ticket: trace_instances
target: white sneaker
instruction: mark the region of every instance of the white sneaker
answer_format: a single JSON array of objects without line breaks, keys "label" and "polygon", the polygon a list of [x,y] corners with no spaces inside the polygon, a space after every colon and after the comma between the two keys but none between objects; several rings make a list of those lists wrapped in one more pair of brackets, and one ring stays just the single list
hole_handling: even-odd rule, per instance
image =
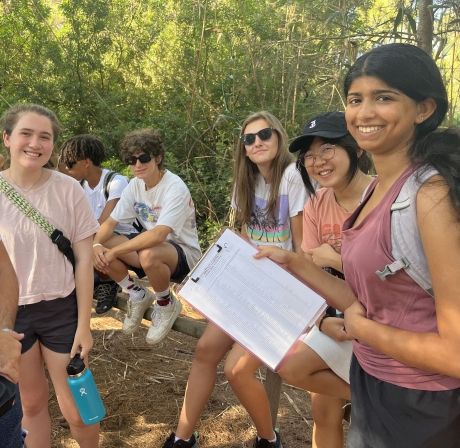
[{"label": "white sneaker", "polygon": [[133,333],[138,327],[146,311],[152,304],[155,298],[154,294],[148,289],[145,289],[145,297],[141,300],[128,300],[128,311],[123,323],[122,331],[127,334]]},{"label": "white sneaker", "polygon": [[146,336],[146,342],[149,344],[157,344],[166,336],[172,327],[176,319],[179,315],[182,309],[182,303],[171,295],[170,304],[163,306],[161,306],[155,303],[151,319],[151,323]]}]

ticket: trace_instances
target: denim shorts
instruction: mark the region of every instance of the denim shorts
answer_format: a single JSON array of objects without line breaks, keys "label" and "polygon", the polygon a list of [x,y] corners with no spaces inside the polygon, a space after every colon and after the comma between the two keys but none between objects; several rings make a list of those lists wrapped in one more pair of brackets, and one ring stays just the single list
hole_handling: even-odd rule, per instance
[{"label": "denim shorts", "polygon": [[460,444],[460,388],[446,391],[428,391],[404,388],[378,379],[366,373],[359,364],[355,356],[353,356],[350,371],[350,383],[352,395],[351,424],[347,439],[347,448],[458,448]]},{"label": "denim shorts", "polygon": [[24,440],[25,434],[21,428],[22,415],[21,402],[19,396],[19,391],[17,388],[16,398],[12,407],[0,417],[0,446],[3,448],[22,448],[24,445]]},{"label": "denim shorts", "polygon": [[76,295],[74,290],[69,296],[52,300],[45,300],[32,304],[19,306],[14,330],[25,335],[22,341],[22,353],[26,352],[34,345],[37,340],[43,345],[54,352],[61,353],[70,353],[73,343],[78,321],[78,313]]}]

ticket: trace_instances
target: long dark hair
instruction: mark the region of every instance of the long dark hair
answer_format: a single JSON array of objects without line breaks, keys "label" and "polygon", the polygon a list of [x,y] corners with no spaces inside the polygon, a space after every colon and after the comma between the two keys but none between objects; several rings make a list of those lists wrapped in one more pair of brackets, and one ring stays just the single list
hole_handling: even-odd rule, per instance
[{"label": "long dark hair", "polygon": [[416,125],[414,140],[408,154],[411,161],[415,164],[425,164],[430,165],[437,169],[447,184],[451,201],[460,220],[460,131],[456,129],[449,129],[442,131],[437,131],[445,116],[448,109],[447,93],[440,72],[433,59],[423,50],[413,45],[396,43],[380,46],[359,57],[347,73],[344,82],[344,94],[348,95],[349,88],[354,80],[363,76],[370,76],[378,78],[390,86],[400,91],[418,103],[429,98],[433,99],[436,104],[436,109],[430,117]]},{"label": "long dark hair", "polygon": [[[360,150],[356,141],[349,133],[343,137],[334,139],[330,138],[320,138],[326,143],[330,143],[339,146],[345,150],[349,159],[350,163],[347,175],[347,180],[349,184],[354,177],[358,170],[360,170],[367,174],[370,170],[372,166],[372,163],[365,151]],[[312,183],[304,164],[304,156],[309,150],[311,145],[310,145],[300,151],[296,162],[296,166],[301,175],[304,184],[309,193],[314,195],[316,190],[314,185]]]}]

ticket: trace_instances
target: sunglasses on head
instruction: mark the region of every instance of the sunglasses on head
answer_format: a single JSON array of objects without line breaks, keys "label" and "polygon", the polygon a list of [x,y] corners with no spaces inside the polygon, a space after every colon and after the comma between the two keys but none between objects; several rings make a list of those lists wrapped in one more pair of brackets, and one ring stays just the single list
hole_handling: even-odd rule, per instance
[{"label": "sunglasses on head", "polygon": [[147,153],[145,153],[138,156],[133,155],[125,157],[124,162],[128,165],[136,165],[136,164],[138,160],[141,164],[149,163],[152,159],[151,155]]},{"label": "sunglasses on head", "polygon": [[270,139],[273,133],[273,128],[269,127],[270,128],[266,128],[262,129],[255,133],[248,133],[241,135],[241,140],[244,145],[247,146],[253,145],[256,139],[256,136],[258,136],[260,140],[265,141]]}]

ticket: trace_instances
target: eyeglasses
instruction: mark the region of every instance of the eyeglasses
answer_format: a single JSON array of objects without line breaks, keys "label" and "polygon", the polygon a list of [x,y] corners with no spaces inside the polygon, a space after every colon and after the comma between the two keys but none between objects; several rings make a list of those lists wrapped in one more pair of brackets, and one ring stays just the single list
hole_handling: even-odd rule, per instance
[{"label": "eyeglasses", "polygon": [[240,139],[245,146],[251,146],[255,141],[257,136],[261,139],[259,140],[265,141],[270,139],[273,133],[273,128],[268,127],[270,128],[266,128],[262,129],[255,133],[249,133],[241,135]]},{"label": "eyeglasses", "polygon": [[142,164],[149,163],[152,159],[151,155],[147,153],[143,153],[138,156],[127,156],[124,158],[124,162],[128,165],[136,165],[137,161],[138,161]]},{"label": "eyeglasses", "polygon": [[308,153],[310,152],[305,153],[304,158],[304,163],[306,167],[311,167],[315,164],[317,157],[321,158],[321,160],[326,161],[332,159],[335,155],[336,145],[326,143],[320,146],[319,150],[316,154]]}]

